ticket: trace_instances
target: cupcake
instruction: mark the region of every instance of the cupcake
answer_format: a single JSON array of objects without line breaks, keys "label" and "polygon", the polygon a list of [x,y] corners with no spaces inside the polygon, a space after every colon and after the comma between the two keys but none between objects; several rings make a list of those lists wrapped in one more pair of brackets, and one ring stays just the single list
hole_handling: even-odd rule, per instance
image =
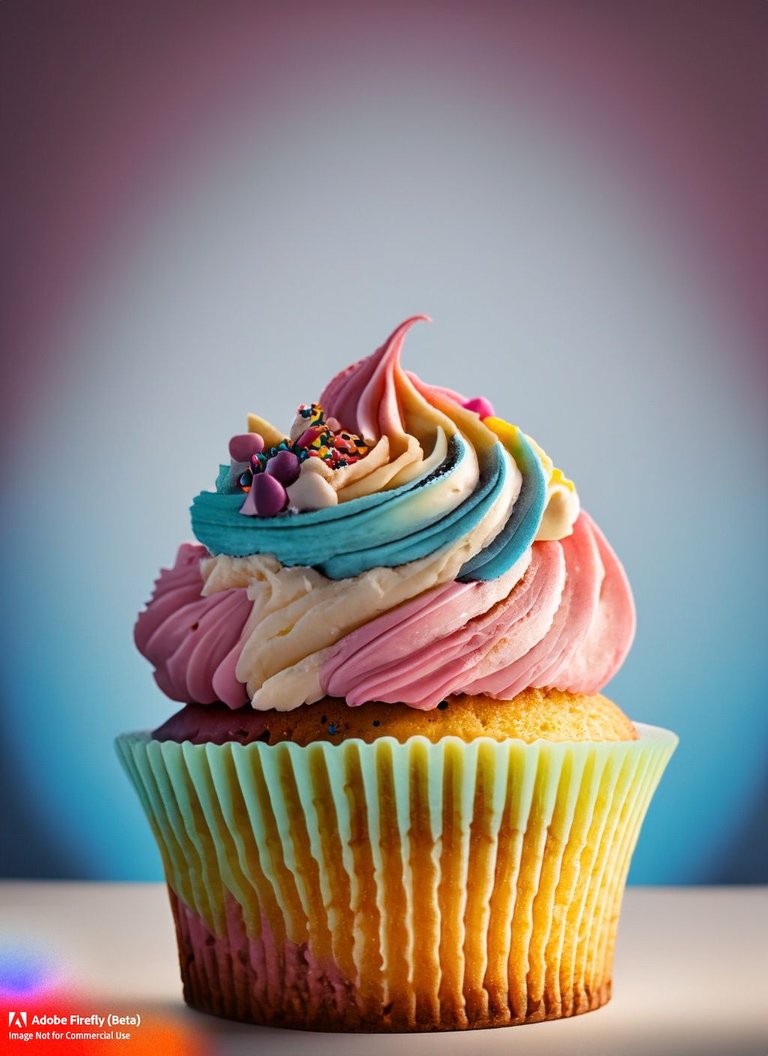
[{"label": "cupcake", "polygon": [[232,437],[214,489],[196,496],[190,513],[197,543],[181,545],[173,567],[162,571],[134,634],[165,695],[184,706],[154,731],[123,735],[117,741],[120,758],[140,797],[161,854],[176,926],[185,1000],[196,1009],[242,1021],[315,1030],[424,1031],[502,1026],[565,1017],[601,1007],[610,997],[614,943],[625,879],[643,815],[677,740],[673,733],[633,722],[600,691],[622,664],[634,634],[634,605],[622,565],[579,501],[575,487],[531,438],[495,414],[489,402],[423,382],[399,364],[409,318],[377,351],[334,377],[315,403],[301,404],[287,434],[252,414],[246,432]]}]

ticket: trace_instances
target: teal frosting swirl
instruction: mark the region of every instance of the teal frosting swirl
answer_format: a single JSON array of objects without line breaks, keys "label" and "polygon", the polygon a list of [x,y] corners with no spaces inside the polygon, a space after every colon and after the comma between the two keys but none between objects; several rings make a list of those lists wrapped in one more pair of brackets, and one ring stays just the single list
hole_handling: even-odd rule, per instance
[{"label": "teal frosting swirl", "polygon": [[229,466],[222,466],[215,492],[203,492],[195,498],[191,510],[193,532],[210,553],[241,557],[257,554],[272,554],[285,566],[312,566],[330,579],[346,579],[378,567],[395,567],[430,556],[442,548],[467,538],[487,516],[492,524],[494,504],[504,503],[510,512],[487,544],[462,566],[459,580],[493,580],[513,566],[534,541],[547,503],[548,479],[537,450],[518,429],[490,417],[482,420],[458,394],[427,385],[401,369],[398,358],[404,335],[416,319],[402,324],[378,351],[331,380],[320,399],[327,412],[363,437],[388,438],[391,459],[403,451],[437,451],[435,438],[443,433],[448,447],[440,465],[425,463],[421,474],[396,487],[375,489],[321,509],[284,512],[271,517],[249,516],[241,512],[245,494],[233,483]]},{"label": "teal frosting swirl", "polygon": [[[485,458],[481,458],[478,485],[458,507],[445,516],[430,498],[436,482],[457,471],[468,454],[467,444],[458,432],[450,441],[447,457],[438,469],[401,487],[357,498],[329,508],[297,514],[287,513],[270,518],[245,517],[239,512],[244,496],[229,486],[229,467],[222,467],[217,492],[202,492],[195,498],[191,510],[194,535],[211,553],[242,557],[259,553],[272,554],[285,566],[312,566],[331,579],[349,578],[376,567],[392,567],[425,557],[446,545],[462,539],[478,525],[503,492],[509,471],[500,441],[491,446]],[[490,545],[462,566],[458,579],[494,579],[512,566],[533,542],[546,503],[546,482],[540,460],[524,437],[519,445],[526,458],[516,457],[523,476],[521,491],[506,524]]]}]

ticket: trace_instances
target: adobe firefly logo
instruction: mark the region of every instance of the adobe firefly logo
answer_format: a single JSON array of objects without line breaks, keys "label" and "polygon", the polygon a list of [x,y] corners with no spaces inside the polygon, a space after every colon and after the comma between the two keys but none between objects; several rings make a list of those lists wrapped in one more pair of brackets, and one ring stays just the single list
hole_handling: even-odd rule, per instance
[{"label": "adobe firefly logo", "polygon": [[8,1011],[8,1024],[10,1028],[19,1028],[23,1029],[27,1027],[27,1011]]}]

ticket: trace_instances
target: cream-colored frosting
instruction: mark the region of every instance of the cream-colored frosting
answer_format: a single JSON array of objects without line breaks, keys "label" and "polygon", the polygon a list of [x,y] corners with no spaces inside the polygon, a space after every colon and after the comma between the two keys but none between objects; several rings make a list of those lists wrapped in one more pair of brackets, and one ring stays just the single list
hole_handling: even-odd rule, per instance
[{"label": "cream-colored frosting", "polygon": [[[346,634],[405,601],[433,587],[453,580],[464,563],[485,548],[505,525],[520,491],[522,477],[512,458],[504,452],[508,473],[503,494],[471,533],[425,558],[395,567],[378,567],[350,579],[330,580],[311,567],[284,567],[271,555],[254,555],[242,558],[220,555],[203,561],[204,596],[233,587],[246,587],[253,605],[236,670],[237,678],[246,684],[254,708],[288,710],[322,697],[318,675],[325,651]],[[477,483],[477,463],[470,458],[460,484],[453,476],[446,481],[448,495],[435,494],[436,509],[444,511],[458,505]],[[524,569],[517,563],[515,575],[522,576]]]},{"label": "cream-colored frosting", "polygon": [[580,500],[574,483],[557,468],[541,446],[531,437],[527,436],[528,441],[537,453],[548,481],[546,507],[536,537],[536,541],[554,541],[562,539],[570,535],[580,511]]}]

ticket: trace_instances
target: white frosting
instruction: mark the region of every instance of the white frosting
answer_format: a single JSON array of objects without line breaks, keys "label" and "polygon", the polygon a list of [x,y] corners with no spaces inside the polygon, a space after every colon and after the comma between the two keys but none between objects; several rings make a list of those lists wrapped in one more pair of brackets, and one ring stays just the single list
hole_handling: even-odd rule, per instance
[{"label": "white frosting", "polygon": [[580,503],[578,494],[572,487],[550,480],[548,487],[548,493],[547,504],[536,537],[536,541],[557,541],[573,533],[573,527],[580,511]]},{"label": "white frosting", "polygon": [[299,511],[315,510],[337,505],[338,501],[338,495],[331,482],[326,479],[323,471],[314,469],[315,464],[321,465],[321,459],[309,459],[302,465],[300,474],[296,481],[286,489],[290,505]]}]

